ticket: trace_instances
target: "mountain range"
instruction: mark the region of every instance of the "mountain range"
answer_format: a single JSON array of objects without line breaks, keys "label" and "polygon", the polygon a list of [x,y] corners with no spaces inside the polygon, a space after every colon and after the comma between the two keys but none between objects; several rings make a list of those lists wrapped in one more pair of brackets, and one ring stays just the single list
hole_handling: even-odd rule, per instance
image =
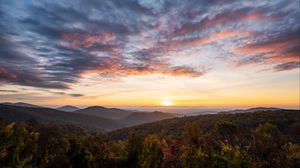
[{"label": "mountain range", "polygon": [[66,112],[73,112],[81,109],[79,108],[74,106],[66,105],[67,106],[63,106],[55,109]]},{"label": "mountain range", "polygon": [[[131,110],[127,110],[115,108],[108,108],[100,106],[93,106],[81,109],[77,107],[68,105],[56,109],[39,106],[22,102],[14,103],[4,102],[6,103],[0,103],[0,118],[7,122],[15,122],[19,121],[23,122],[28,120],[33,119],[40,123],[53,123],[63,125],[74,125],[85,130],[95,132],[107,132],[119,129],[124,128],[135,126],[143,124],[150,123],[162,120],[174,118],[185,118],[188,116],[180,116],[172,113],[168,113],[156,111],[152,112],[143,112]],[[278,111],[283,110],[278,108],[272,108],[259,107],[243,110],[235,110],[219,112],[218,114],[225,115],[231,114],[250,113],[260,111],[269,112],[274,111]],[[204,113],[200,116],[210,115]]]},{"label": "mountain range", "polygon": [[127,110],[126,110],[115,108],[108,108],[100,106],[92,106],[90,107],[89,107],[75,111],[74,112],[74,113],[78,113],[88,115],[102,117],[113,119],[121,119],[135,112]]},{"label": "mountain range", "polygon": [[279,108],[267,107],[254,107],[256,108],[244,109],[239,109],[227,111],[220,112],[217,114],[229,114],[244,113],[248,113],[260,111],[278,111],[283,110]]},{"label": "mountain range", "polygon": [[[143,124],[135,126],[129,128],[125,128],[112,131],[107,134],[110,138],[116,140],[120,140],[128,138],[128,132],[136,132],[143,136],[157,134],[163,137],[179,137],[182,133],[185,125],[192,123],[200,127],[202,131],[206,132],[213,129],[220,123],[231,123],[237,126],[242,130],[250,129],[254,129],[261,124],[270,123],[276,125],[278,128],[280,130],[289,136],[296,141],[300,143],[300,136],[299,132],[300,128],[300,111],[298,110],[268,108],[261,107],[257,108],[253,108],[246,110],[242,112],[233,112],[198,115],[199,116],[186,116],[184,117],[167,119],[162,121],[157,121],[150,123]],[[242,136],[246,137],[250,135],[247,134]],[[232,127],[227,127],[228,129],[232,129]]]},{"label": "mountain range", "polygon": [[43,107],[31,104],[22,102],[10,103],[12,102],[5,102],[0,104],[5,105],[13,106],[22,107],[26,107],[39,108],[43,108]]},{"label": "mountain range", "polygon": [[159,112],[137,112],[114,108],[108,108],[100,106],[94,106],[88,107],[84,109],[80,109],[76,107],[72,106],[66,106],[55,109],[38,106],[33,105],[24,103],[0,103],[0,118],[7,122],[25,121],[33,119],[41,123],[53,123],[63,125],[74,125],[86,130],[90,131],[105,132],[117,129],[134,126],[135,125],[157,121],[174,117],[173,115],[165,113]]}]

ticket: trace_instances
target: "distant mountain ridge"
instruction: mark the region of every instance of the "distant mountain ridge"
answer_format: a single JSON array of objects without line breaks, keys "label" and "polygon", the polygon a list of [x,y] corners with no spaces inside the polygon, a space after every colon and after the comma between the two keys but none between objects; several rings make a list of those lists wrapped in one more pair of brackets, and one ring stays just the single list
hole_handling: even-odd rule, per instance
[{"label": "distant mountain ridge", "polygon": [[165,113],[159,112],[138,112],[140,113],[120,109],[114,108],[107,108],[99,106],[94,106],[79,110],[71,112],[66,112],[55,109],[48,108],[44,107],[43,108],[31,107],[25,107],[21,106],[0,104],[0,116],[4,121],[9,122],[20,122],[28,120],[33,119],[41,123],[48,123],[52,122],[57,124],[66,125],[74,125],[86,130],[96,132],[105,132],[113,130],[132,126],[145,123],[162,120],[168,118],[173,118],[174,116]]},{"label": "distant mountain ridge", "polygon": [[67,105],[65,106],[63,106],[55,109],[66,112],[73,112],[81,109],[75,106]]},{"label": "distant mountain ridge", "polygon": [[21,102],[12,103],[10,102],[2,102],[4,103],[0,103],[0,104],[13,106],[24,107],[40,108],[46,108],[41,106],[40,106],[27,103]]},{"label": "distant mountain ridge", "polygon": [[278,111],[283,109],[271,107],[253,107],[255,108],[243,109],[245,110],[241,109],[233,110],[220,112],[217,114],[228,114],[243,113],[248,113],[260,111]]},{"label": "distant mountain ridge", "polygon": [[34,119],[41,123],[54,123],[64,125],[74,125],[86,130],[93,131],[97,131],[104,132],[109,131],[115,129],[127,127],[127,125],[121,122],[106,118],[87,115],[80,114],[76,113],[65,112],[54,109],[48,108],[40,108],[24,107],[4,105],[0,105],[0,116],[4,121],[9,122],[20,122],[25,121],[30,119]]},{"label": "distant mountain ridge", "polygon": [[[30,104],[20,102],[18,103],[0,103],[0,117],[5,121],[11,122],[18,121],[25,121],[33,118],[42,123],[47,123],[51,122],[59,124],[66,125],[70,124],[75,125],[86,130],[93,131],[105,132],[110,131],[117,129],[129,127],[158,121],[177,117],[180,117],[171,113],[166,113],[157,111],[153,112],[139,112],[131,110],[127,110],[115,108],[108,108],[100,106],[93,106],[82,109],[76,110],[78,108],[74,106],[64,106],[57,109],[53,109]],[[283,109],[275,108],[257,107],[244,110],[235,110],[219,112],[218,114],[227,114],[250,113],[260,111],[260,112],[279,111]],[[69,109],[69,112],[64,111]],[[201,116],[202,114],[198,115]]]},{"label": "distant mountain ridge", "polygon": [[112,119],[121,119],[133,113],[135,113],[134,112],[126,110],[115,108],[108,108],[100,106],[91,106],[84,109],[81,109],[73,112],[77,113],[89,115],[95,116],[99,116]]}]

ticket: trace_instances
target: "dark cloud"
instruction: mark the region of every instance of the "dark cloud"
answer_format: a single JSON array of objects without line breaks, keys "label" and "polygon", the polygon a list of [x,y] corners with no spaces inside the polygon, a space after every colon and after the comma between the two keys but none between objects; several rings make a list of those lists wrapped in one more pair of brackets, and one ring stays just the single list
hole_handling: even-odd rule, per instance
[{"label": "dark cloud", "polygon": [[290,62],[279,64],[275,66],[274,66],[273,70],[277,72],[278,71],[284,71],[293,69],[298,68],[300,68],[300,61],[298,62]]},{"label": "dark cloud", "polygon": [[5,67],[1,67],[0,65],[0,82],[3,83],[7,83],[20,85],[27,86],[39,87],[46,88],[51,88],[64,89],[68,88],[66,85],[58,82],[49,81],[41,78],[34,72],[29,71],[26,69],[22,69],[12,70]]},{"label": "dark cloud", "polygon": [[77,97],[81,97],[86,96],[84,94],[74,93],[68,93],[60,91],[56,91],[46,90],[41,90],[52,94],[66,96]]},{"label": "dark cloud", "polygon": [[69,94],[70,96],[75,97],[81,97],[85,95],[81,94]]},{"label": "dark cloud", "polygon": [[0,89],[0,92],[7,93],[17,93],[19,91],[15,90],[4,90]]}]

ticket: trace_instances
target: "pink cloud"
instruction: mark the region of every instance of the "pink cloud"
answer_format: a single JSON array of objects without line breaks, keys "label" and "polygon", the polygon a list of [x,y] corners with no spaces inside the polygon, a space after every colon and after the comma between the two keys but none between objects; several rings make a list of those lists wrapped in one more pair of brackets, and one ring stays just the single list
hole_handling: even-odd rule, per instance
[{"label": "pink cloud", "polygon": [[96,43],[106,43],[114,39],[115,36],[111,33],[107,33],[99,35],[89,35],[91,34],[83,35],[78,33],[68,34],[70,33],[66,33],[62,34],[62,40],[68,42],[72,48],[76,48],[80,47],[89,48],[93,47]]},{"label": "pink cloud", "polygon": [[207,36],[191,38],[190,39],[182,40],[171,41],[169,44],[169,49],[173,50],[174,49],[179,49],[193,47],[203,45],[207,45],[207,44],[216,42],[220,40],[223,40],[227,38],[236,37],[245,37],[251,35],[251,32],[249,31],[245,31],[227,30],[228,31],[224,31],[216,32],[212,33]]},{"label": "pink cloud", "polygon": [[227,11],[223,13],[221,13],[217,15],[212,18],[207,17],[199,22],[196,23],[183,25],[180,29],[176,30],[174,33],[176,36],[188,34],[193,32],[196,31],[205,29],[220,25],[224,25],[228,23],[238,23],[246,21],[250,21],[265,22],[274,20],[278,18],[278,16],[275,16],[265,15],[263,11],[257,10],[249,12],[246,12],[242,10],[237,10],[235,11]]}]

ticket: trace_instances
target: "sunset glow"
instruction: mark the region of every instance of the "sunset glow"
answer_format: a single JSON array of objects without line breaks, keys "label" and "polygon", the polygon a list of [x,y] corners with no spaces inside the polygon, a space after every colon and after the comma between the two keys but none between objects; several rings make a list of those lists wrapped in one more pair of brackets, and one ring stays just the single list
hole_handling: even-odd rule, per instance
[{"label": "sunset glow", "polygon": [[44,2],[27,0],[5,0],[0,2],[0,102],[24,102],[48,106],[59,106],[67,104],[82,106],[98,105],[109,106],[227,106],[233,107],[248,106],[266,106],[299,108],[300,104],[299,88],[300,42],[299,1],[288,0],[276,1],[172,1],[143,0],[123,1],[114,0],[110,1],[76,1],[76,2],[56,0]]},{"label": "sunset glow", "polygon": [[0,167],[54,167],[149,168],[230,167],[234,168],[243,167],[298,167],[300,150],[300,0],[128,0],[0,0]]},{"label": "sunset glow", "polygon": [[162,100],[161,103],[162,106],[172,106],[173,104],[174,103],[170,100]]}]

